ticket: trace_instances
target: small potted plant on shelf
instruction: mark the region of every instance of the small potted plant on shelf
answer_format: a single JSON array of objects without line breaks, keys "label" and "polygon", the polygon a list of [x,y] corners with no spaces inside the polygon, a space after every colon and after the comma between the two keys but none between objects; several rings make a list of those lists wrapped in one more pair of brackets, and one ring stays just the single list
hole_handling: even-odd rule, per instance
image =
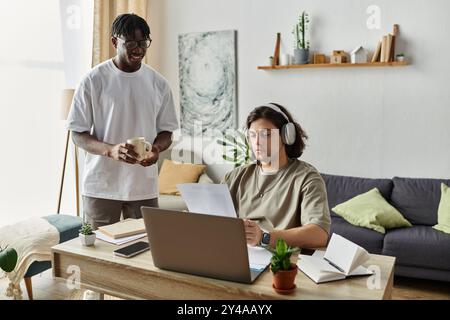
[{"label": "small potted plant on shelf", "polygon": [[79,231],[79,237],[81,241],[81,243],[85,246],[90,246],[94,245],[96,238],[96,234],[93,232],[92,227],[89,223],[83,223],[81,228]]},{"label": "small potted plant on shelf", "polygon": [[304,11],[300,14],[298,22],[294,27],[293,33],[295,38],[294,55],[294,64],[305,64],[309,63],[309,49],[310,45],[309,41],[306,41],[306,32],[308,28],[309,19],[309,15]]},{"label": "small potted plant on shelf", "polygon": [[396,55],[396,61],[403,62],[401,61],[405,61],[405,57],[404,53],[400,53]]},{"label": "small potted plant on shelf", "polygon": [[295,279],[297,272],[297,265],[291,262],[290,258],[293,253],[300,249],[289,247],[286,243],[284,239],[278,237],[276,244],[276,248],[274,249],[268,248],[272,253],[271,263],[270,268],[273,274],[273,287],[275,291],[279,293],[284,294],[290,293],[294,291],[296,287],[295,283]]}]

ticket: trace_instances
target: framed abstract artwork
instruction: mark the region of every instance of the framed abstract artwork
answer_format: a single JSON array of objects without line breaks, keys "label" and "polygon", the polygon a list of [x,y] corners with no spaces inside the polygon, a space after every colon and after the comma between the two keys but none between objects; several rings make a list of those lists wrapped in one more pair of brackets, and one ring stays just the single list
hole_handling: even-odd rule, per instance
[{"label": "framed abstract artwork", "polygon": [[191,136],[216,132],[224,132],[229,129],[234,129],[236,125],[237,102],[236,75],[236,30],[218,31],[180,34],[178,39],[179,59],[179,64],[181,119],[181,125],[182,133]]}]

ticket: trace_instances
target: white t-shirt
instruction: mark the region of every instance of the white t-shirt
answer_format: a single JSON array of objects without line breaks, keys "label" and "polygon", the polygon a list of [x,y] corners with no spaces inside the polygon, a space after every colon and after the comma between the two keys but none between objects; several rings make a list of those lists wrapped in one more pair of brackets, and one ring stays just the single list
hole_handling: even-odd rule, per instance
[{"label": "white t-shirt", "polygon": [[[123,143],[128,139],[134,137],[145,137],[151,144],[161,131],[173,132],[178,126],[171,90],[166,79],[150,67],[142,64],[138,71],[131,73],[124,72],[117,68],[111,59],[94,67],[84,78],[76,90],[67,122],[67,129],[78,132],[89,132],[99,140],[111,144]],[[158,170],[156,164],[148,167],[116,161],[109,158],[88,153],[86,157],[83,184],[83,195],[97,198],[127,201],[134,201],[154,198],[158,197]]]}]

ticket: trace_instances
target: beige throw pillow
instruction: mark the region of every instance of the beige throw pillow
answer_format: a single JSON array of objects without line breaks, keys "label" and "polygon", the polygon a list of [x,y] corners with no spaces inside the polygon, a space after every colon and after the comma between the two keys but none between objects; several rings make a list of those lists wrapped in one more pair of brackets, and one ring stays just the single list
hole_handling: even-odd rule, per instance
[{"label": "beige throw pillow", "polygon": [[199,165],[187,163],[176,163],[170,160],[165,159],[161,167],[159,175],[159,193],[169,195],[180,195],[176,185],[182,183],[197,183],[201,174],[203,174],[206,168],[206,165]]}]

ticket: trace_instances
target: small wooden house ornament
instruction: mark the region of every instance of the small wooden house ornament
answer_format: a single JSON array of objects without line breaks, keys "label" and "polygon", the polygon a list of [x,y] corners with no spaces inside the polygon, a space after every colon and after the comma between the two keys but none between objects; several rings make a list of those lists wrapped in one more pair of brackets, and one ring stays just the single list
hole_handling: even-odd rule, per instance
[{"label": "small wooden house ornament", "polygon": [[351,63],[355,64],[356,63],[366,63],[367,61],[367,51],[361,46],[360,46],[356,48],[350,53],[351,59]]},{"label": "small wooden house ornament", "polygon": [[334,50],[331,56],[330,57],[330,63],[340,64],[341,63],[346,63],[347,61],[347,57],[344,50]]},{"label": "small wooden house ornament", "polygon": [[325,64],[326,62],[326,58],[324,54],[319,53],[315,53],[313,57],[313,63],[316,64]]}]

